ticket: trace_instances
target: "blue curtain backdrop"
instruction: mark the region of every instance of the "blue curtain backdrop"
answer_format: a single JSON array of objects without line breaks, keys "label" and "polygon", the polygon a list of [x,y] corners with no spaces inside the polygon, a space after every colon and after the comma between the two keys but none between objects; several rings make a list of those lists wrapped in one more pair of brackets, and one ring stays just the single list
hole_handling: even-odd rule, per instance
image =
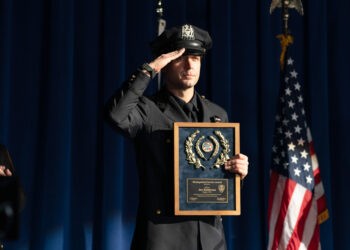
[{"label": "blue curtain backdrop", "polygon": [[[101,114],[104,102],[139,65],[152,59],[147,45],[156,35],[155,0],[0,0],[0,142],[8,147],[27,195],[27,204],[21,216],[20,240],[5,244],[6,249],[27,249],[36,250],[77,249],[112,250],[129,248],[133,231],[137,206],[137,175],[133,150],[131,143],[115,133],[102,121]],[[238,217],[224,217],[228,249],[265,249],[267,244],[267,207],[271,150],[279,82],[279,65],[280,45],[275,36],[281,32],[280,8],[269,16],[270,0],[241,1],[163,0],[165,16],[169,27],[188,22],[210,31],[214,42],[213,47],[204,60],[198,90],[208,98],[221,105],[228,111],[231,121],[241,123],[241,151],[250,156],[250,170],[242,192],[242,215]],[[349,181],[350,117],[350,63],[350,36],[348,31],[350,6],[349,0],[304,0],[305,17],[300,17],[293,9],[290,22],[301,78],[305,85],[310,122],[330,212],[330,219],[321,225],[321,241],[323,249],[350,249]],[[148,94],[156,90],[156,82],[147,89]]]}]

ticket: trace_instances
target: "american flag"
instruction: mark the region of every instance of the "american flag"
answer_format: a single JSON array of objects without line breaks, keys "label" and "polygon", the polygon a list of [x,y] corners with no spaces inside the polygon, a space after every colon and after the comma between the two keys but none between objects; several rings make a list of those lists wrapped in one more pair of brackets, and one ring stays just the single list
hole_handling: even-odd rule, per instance
[{"label": "american flag", "polygon": [[269,236],[268,249],[321,249],[320,243],[319,224],[328,219],[328,212],[318,164],[312,141],[310,130],[306,121],[305,108],[303,90],[303,85],[298,79],[298,72],[296,71],[295,62],[292,57],[288,56],[288,50],[287,48],[285,64],[281,74],[281,80],[278,110],[275,119],[275,124],[274,143],[272,149],[272,163],[270,179],[270,185],[268,209],[268,218]]}]

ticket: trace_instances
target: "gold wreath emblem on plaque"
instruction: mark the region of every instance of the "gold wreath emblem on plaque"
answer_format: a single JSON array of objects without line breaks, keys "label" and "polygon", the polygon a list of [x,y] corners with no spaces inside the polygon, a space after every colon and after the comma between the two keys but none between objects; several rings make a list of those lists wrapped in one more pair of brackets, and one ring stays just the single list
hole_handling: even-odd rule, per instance
[{"label": "gold wreath emblem on plaque", "polygon": [[[195,154],[192,149],[196,136],[201,132],[197,129],[196,131],[186,138],[185,145],[186,159],[190,164],[195,165],[195,168],[199,168],[206,169],[203,165],[201,161]],[[210,168],[220,168],[220,165],[223,165],[229,158],[228,153],[230,152],[230,148],[228,140],[224,136],[220,131],[216,130],[215,129],[214,133],[219,139],[222,147],[222,151],[219,156],[214,163]],[[208,136],[214,144],[214,150],[210,157],[207,160],[200,148],[200,144],[205,137],[206,136],[202,136],[195,142],[195,150],[198,156],[204,161],[208,161],[214,158],[218,154],[220,146],[218,140],[213,136]]]}]

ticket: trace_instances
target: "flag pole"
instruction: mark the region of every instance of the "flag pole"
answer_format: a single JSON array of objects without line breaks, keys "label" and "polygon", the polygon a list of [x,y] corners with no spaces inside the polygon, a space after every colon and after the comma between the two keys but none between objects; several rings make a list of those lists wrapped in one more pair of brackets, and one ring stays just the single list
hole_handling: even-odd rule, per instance
[{"label": "flag pole", "polygon": [[288,25],[289,15],[288,8],[290,1],[288,0],[283,0],[282,3],[282,12],[283,28],[283,33],[286,38],[288,35]]},{"label": "flag pole", "polygon": [[[156,12],[158,16],[158,25],[157,34],[158,36],[162,34],[165,29],[166,25],[166,21],[163,18],[163,13],[162,0],[156,0],[157,2]],[[159,72],[158,75],[158,90],[160,90],[161,86],[161,72]]]}]

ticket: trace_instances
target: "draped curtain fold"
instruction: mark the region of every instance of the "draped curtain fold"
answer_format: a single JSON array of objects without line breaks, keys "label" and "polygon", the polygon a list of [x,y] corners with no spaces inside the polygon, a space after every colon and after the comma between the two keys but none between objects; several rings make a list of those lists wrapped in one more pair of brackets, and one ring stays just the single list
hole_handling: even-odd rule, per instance
[{"label": "draped curtain fold", "polygon": [[[156,0],[31,0],[1,0],[0,5],[0,143],[7,146],[27,196],[27,204],[21,215],[20,238],[17,242],[5,242],[5,249],[128,249],[132,238],[138,202],[138,180],[135,156],[131,142],[112,131],[102,120],[103,103],[139,65],[152,60],[148,44],[157,34]],[[168,27],[190,23],[208,30],[213,40],[213,47],[202,61],[201,78],[197,87],[198,91],[227,110],[231,121],[241,123],[241,151],[249,156],[250,168],[242,192],[242,215],[238,217],[223,217],[228,249],[265,249],[267,244],[267,205],[274,119],[279,89],[279,65],[280,45],[276,37],[281,31],[280,9],[269,15],[270,0],[243,1],[163,0],[164,12]],[[347,130],[350,126],[349,97],[350,89],[348,16],[350,4],[347,0],[311,0],[303,2],[305,13],[303,18],[291,9],[290,27],[302,79],[306,87],[307,106],[312,133],[330,212],[330,219],[321,225],[321,243],[323,249],[350,249],[349,229],[350,217],[348,211],[349,200],[346,194],[350,186],[348,182],[350,137]],[[147,95],[157,90],[155,81],[147,88]]]}]

